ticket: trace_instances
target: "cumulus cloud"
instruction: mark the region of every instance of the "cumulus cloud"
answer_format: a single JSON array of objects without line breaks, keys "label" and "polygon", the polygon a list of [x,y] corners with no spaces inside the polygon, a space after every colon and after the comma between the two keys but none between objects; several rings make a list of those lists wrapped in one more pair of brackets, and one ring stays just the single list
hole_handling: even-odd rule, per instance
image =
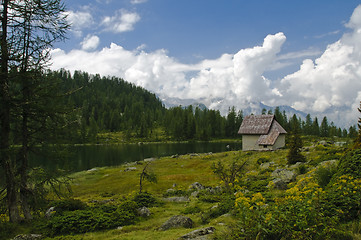
[{"label": "cumulus cloud", "polygon": [[105,16],[101,24],[104,26],[106,31],[112,31],[110,32],[120,33],[130,31],[134,29],[134,25],[141,19],[139,15],[138,14],[134,12],[130,12],[124,9],[119,9],[114,16]]},{"label": "cumulus cloud", "polygon": [[147,2],[147,0],[131,0],[131,4],[141,4]]},{"label": "cumulus cloud", "polygon": [[81,43],[82,50],[89,51],[89,50],[93,50],[97,48],[100,42],[100,40],[98,36],[93,35],[89,35],[84,38],[84,39]]},{"label": "cumulus cloud", "polygon": [[93,18],[91,14],[91,13],[83,11],[67,11],[66,13],[68,22],[71,24],[71,29],[76,35],[80,37],[82,34],[82,30],[85,28],[89,28],[94,22]]},{"label": "cumulus cloud", "polygon": [[[361,5],[355,10],[346,26],[351,30],[338,41],[329,45],[323,53],[317,52],[320,56],[315,60],[305,59],[301,65],[299,70],[286,76],[280,80],[272,80],[264,77],[264,73],[276,65],[297,59],[312,56],[312,51],[307,51],[279,55],[283,44],[286,40],[286,36],[282,33],[266,36],[262,45],[251,48],[243,49],[234,54],[224,54],[216,59],[206,59],[194,64],[184,64],[169,56],[168,52],[162,49],[151,52],[146,52],[143,45],[133,50],[127,50],[114,43],[107,47],[97,51],[88,51],[95,45],[90,36],[83,41],[83,50],[73,50],[67,53],[60,49],[52,50],[53,62],[53,69],[65,68],[71,70],[82,70],[91,73],[105,75],[118,76],[163,96],[174,97],[185,99],[201,99],[208,107],[218,109],[236,105],[240,110],[255,102],[261,102],[272,106],[287,105],[314,115],[326,116],[337,124],[343,123],[354,124],[357,119],[357,111],[361,98],[361,20]],[[131,27],[120,27],[122,22],[134,23],[137,17],[120,17],[131,13],[122,11],[117,15],[106,20],[104,24],[117,23],[113,30],[122,31]]]},{"label": "cumulus cloud", "polygon": [[349,22],[345,25],[350,28],[351,32],[344,34],[340,40],[332,44],[328,45],[324,53],[314,61],[308,59],[304,60],[298,71],[283,78],[279,86],[284,97],[282,101],[291,105],[299,110],[314,113],[328,113],[328,115],[333,115],[334,119],[340,118],[340,114],[344,116],[349,116],[348,122],[355,121],[357,112],[354,106],[360,102],[361,80],[361,5],[354,10]]}]

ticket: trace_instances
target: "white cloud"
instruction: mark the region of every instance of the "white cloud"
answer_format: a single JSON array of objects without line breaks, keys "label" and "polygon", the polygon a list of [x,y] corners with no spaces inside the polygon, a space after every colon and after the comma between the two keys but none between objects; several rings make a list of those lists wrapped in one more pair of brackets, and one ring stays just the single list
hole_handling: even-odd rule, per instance
[{"label": "white cloud", "polygon": [[131,0],[131,4],[141,4],[147,2],[147,0]]},{"label": "white cloud", "polygon": [[85,28],[88,28],[93,25],[94,21],[92,16],[89,12],[81,11],[75,11],[77,12],[71,11],[67,11],[66,13],[68,22],[71,24],[71,29],[79,38],[82,34],[82,30]]},{"label": "white cloud", "polygon": [[138,14],[134,12],[130,12],[124,9],[119,9],[114,16],[105,16],[101,24],[106,28],[105,30],[117,33],[128,32],[126,31],[131,31],[134,29],[134,25],[141,19],[139,15]]},{"label": "white cloud", "polygon": [[84,38],[84,39],[81,43],[81,45],[82,49],[86,51],[93,50],[97,48],[100,42],[100,40],[98,36],[93,35],[89,35]]},{"label": "white cloud", "polygon": [[[216,59],[206,59],[196,64],[184,64],[169,56],[165,50],[159,50],[152,52],[146,52],[143,45],[136,49],[131,51],[113,43],[107,48],[97,51],[74,50],[67,53],[59,49],[53,50],[53,69],[65,68],[71,70],[80,70],[103,75],[112,75],[120,77],[161,95],[171,97],[201,99],[208,107],[215,108],[234,106],[241,108],[247,108],[253,102],[260,102],[274,106],[281,105],[288,105],[314,115],[325,115],[337,124],[341,122],[355,124],[357,117],[357,111],[361,98],[361,23],[361,7],[357,7],[347,25],[352,31],[343,35],[339,41],[329,45],[323,53],[306,50],[301,52],[279,55],[282,46],[286,40],[285,34],[281,33],[266,36],[262,45],[251,48],[243,49],[234,54],[224,54]],[[279,64],[286,64],[290,61],[306,57],[314,57],[316,53],[322,55],[315,60],[305,59],[301,65],[299,70],[279,80],[272,81],[264,77],[264,72]],[[110,17],[103,22],[108,26],[115,25],[112,29],[116,31],[123,31],[132,27],[120,26],[126,21],[130,26],[138,18],[123,10],[114,17]],[[87,49],[86,45],[84,40],[83,49]]]},{"label": "white cloud", "polygon": [[355,124],[357,110],[353,106],[360,102],[361,80],[361,10],[361,5],[354,10],[349,22],[346,26],[351,28],[352,32],[344,34],[340,40],[334,43],[329,45],[323,54],[313,62],[312,60],[306,59],[300,67],[300,70],[283,78],[280,84],[281,93],[284,97],[283,102],[286,102],[299,110],[314,113],[321,113],[326,112],[331,115],[336,119],[341,117],[339,116],[349,117],[349,119],[343,119],[350,123],[352,120]]}]

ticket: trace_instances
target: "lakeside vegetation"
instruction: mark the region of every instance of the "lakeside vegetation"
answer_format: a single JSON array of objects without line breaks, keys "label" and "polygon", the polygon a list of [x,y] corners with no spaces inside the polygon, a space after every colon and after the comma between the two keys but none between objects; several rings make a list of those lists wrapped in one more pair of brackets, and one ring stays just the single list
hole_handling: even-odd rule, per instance
[{"label": "lakeside vegetation", "polygon": [[[70,175],[72,192],[71,197],[59,201],[55,195],[49,195],[47,204],[39,211],[36,219],[30,223],[14,224],[7,223],[7,215],[1,215],[2,238],[24,233],[34,233],[41,234],[49,239],[176,239],[196,229],[213,226],[216,230],[212,237],[216,239],[279,239],[283,237],[290,239],[361,239],[361,223],[359,217],[361,192],[357,189],[360,185],[361,159],[360,151],[334,145],[330,139],[303,138],[305,145],[302,152],[307,162],[288,165],[287,160],[288,149],[263,152],[251,152],[235,151],[213,154],[194,154],[182,155],[177,158],[165,157],[148,162],[142,161],[123,165],[119,167],[104,167],[76,173]],[[230,191],[225,191],[226,187],[214,170],[214,165],[222,163],[227,170],[234,161],[247,163],[235,181]],[[192,219],[195,225],[190,229],[181,227],[163,231],[158,230],[173,215],[183,215]],[[274,187],[275,182],[273,172],[277,169],[285,169],[295,173],[285,189]],[[143,182],[143,193],[139,195],[139,175],[146,164],[157,177],[157,183]],[[146,217],[137,216],[136,209],[144,205],[149,208],[151,215]],[[164,198],[184,195],[190,201],[180,202],[167,202]],[[43,215],[50,206],[59,206],[50,219]],[[194,182],[199,182],[205,188],[199,189],[189,188]],[[350,141],[346,139],[337,139],[342,141]],[[212,189],[218,189],[216,193]]]}]

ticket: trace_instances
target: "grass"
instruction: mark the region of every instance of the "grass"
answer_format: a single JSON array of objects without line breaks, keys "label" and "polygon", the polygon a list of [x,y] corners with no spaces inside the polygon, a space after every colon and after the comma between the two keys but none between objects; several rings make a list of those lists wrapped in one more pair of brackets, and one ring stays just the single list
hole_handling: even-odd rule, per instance
[{"label": "grass", "polygon": [[[197,156],[183,155],[177,158],[165,157],[156,160],[149,165],[151,170],[157,175],[158,181],[156,184],[147,182],[144,183],[143,189],[151,193],[159,199],[161,199],[163,194],[176,183],[176,189],[187,190],[190,185],[195,182],[199,182],[206,186],[215,186],[220,185],[219,180],[211,169],[212,164],[220,160],[226,163],[230,162],[234,159],[248,160],[247,172],[258,168],[257,160],[262,157],[266,157],[276,162],[285,162],[284,158],[286,154],[285,149],[273,152],[249,152],[235,151],[212,154],[201,154]],[[218,232],[226,231],[226,226],[237,221],[231,216],[222,216],[211,220],[209,224],[203,225],[200,217],[201,213],[191,214],[187,214],[195,223],[194,229],[187,229],[181,228],[164,231],[159,231],[158,228],[167,220],[172,216],[182,214],[185,208],[196,205],[204,211],[208,210],[216,204],[201,202],[191,196],[191,201],[186,203],[165,203],[164,205],[150,208],[152,215],[149,219],[130,226],[126,226],[121,229],[82,234],[73,236],[61,236],[46,239],[140,239],[176,239],[192,230],[209,226],[215,226]],[[133,197],[135,193],[139,191],[139,176],[141,171],[145,165],[145,161],[140,163],[128,164],[117,167],[106,167],[75,173],[70,176],[73,180],[72,187],[73,193],[73,197],[88,203],[110,199],[116,204],[127,198]],[[129,167],[136,167],[136,171],[124,171]]]},{"label": "grass", "polygon": [[[177,158],[163,157],[155,160],[149,165],[150,169],[157,175],[158,183],[154,183],[144,182],[143,190],[149,192],[158,199],[162,199],[164,193],[176,183],[176,189],[187,190],[192,183],[199,182],[205,186],[217,186],[221,183],[211,169],[212,164],[221,161],[225,163],[229,163],[236,159],[247,162],[245,177],[252,174],[261,174],[260,165],[256,162],[262,158],[266,159],[282,167],[287,165],[286,155],[288,150],[276,150],[278,151],[256,152],[250,152],[234,151],[212,154],[186,155],[182,155]],[[213,219],[207,224],[203,224],[201,218],[201,213],[187,214],[183,214],[184,209],[190,206],[197,206],[204,212],[216,204],[198,201],[198,199],[191,197],[191,201],[186,203],[165,203],[160,206],[150,208],[152,215],[147,219],[139,222],[134,225],[126,226],[120,229],[65,236],[60,236],[46,239],[68,240],[73,239],[77,240],[84,239],[99,239],[103,240],[108,239],[159,239],[161,240],[176,239],[185,234],[196,229],[211,226],[216,227],[216,233],[227,232],[227,226],[236,224],[238,221],[229,215],[223,216]],[[73,179],[72,183],[73,197],[89,204],[95,201],[112,200],[112,204],[117,204],[127,199],[132,198],[139,190],[139,176],[146,163],[142,161],[137,163],[127,164],[116,167],[106,167],[75,173],[69,176]],[[181,214],[191,218],[195,223],[194,228],[190,229],[179,228],[162,231],[158,230],[161,225],[172,216]],[[338,158],[341,152],[330,148],[316,147],[303,153],[306,157],[307,161],[314,160],[320,161],[327,156],[327,159]],[[132,171],[124,171],[131,167],[137,168]],[[276,195],[282,190],[274,190],[273,194]],[[263,174],[268,176],[271,172],[264,172]],[[355,234],[359,235],[361,233],[357,230]]]}]

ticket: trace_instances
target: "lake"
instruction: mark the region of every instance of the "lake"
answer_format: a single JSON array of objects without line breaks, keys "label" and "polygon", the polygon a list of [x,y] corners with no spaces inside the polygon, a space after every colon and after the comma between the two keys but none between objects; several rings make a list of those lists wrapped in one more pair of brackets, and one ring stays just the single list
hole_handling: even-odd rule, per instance
[{"label": "lake", "polygon": [[234,150],[241,150],[241,142],[188,142],[186,143],[160,143],[138,144],[101,145],[81,146],[71,146],[66,153],[62,159],[58,160],[47,157],[32,156],[30,160],[30,165],[33,167],[41,166],[47,169],[53,169],[57,168],[67,170],[74,172],[91,169],[96,167],[113,166],[117,166],[124,163],[137,161],[153,157],[161,157],[175,155],[181,155],[189,153],[203,153],[214,152],[212,153]]}]

